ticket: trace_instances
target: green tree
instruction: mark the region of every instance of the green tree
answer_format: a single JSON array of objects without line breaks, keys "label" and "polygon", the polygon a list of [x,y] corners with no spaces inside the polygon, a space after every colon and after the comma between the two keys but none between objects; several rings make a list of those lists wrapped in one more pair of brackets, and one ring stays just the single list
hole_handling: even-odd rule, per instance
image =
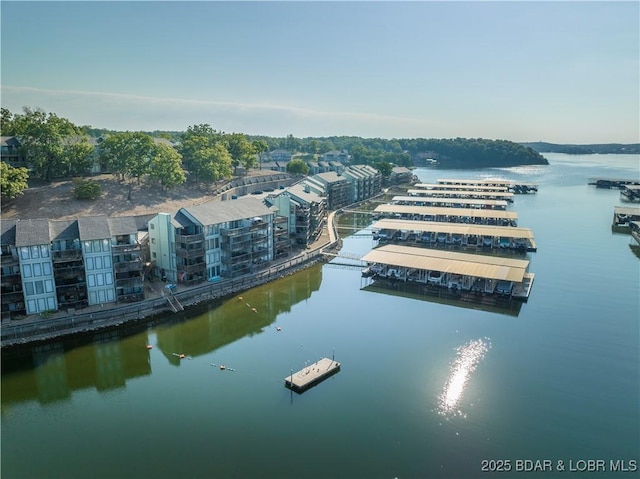
[{"label": "green tree", "polygon": [[79,178],[73,179],[74,187],[74,194],[76,198],[81,199],[95,199],[99,197],[101,193],[100,185],[96,181],[88,179],[86,180]]},{"label": "green tree", "polygon": [[216,182],[222,179],[231,177],[233,173],[233,160],[227,149],[224,135],[211,128],[207,123],[189,127],[181,138],[181,146],[180,151],[183,157],[183,161],[193,179],[197,183],[203,181]]},{"label": "green tree", "polygon": [[2,160],[0,163],[0,192],[1,196],[8,199],[12,199],[22,194],[24,190],[28,188],[28,182],[29,174],[27,169],[22,167],[17,168],[13,167]]},{"label": "green tree", "polygon": [[182,184],[186,181],[186,176],[182,168],[182,156],[172,147],[163,143],[155,145],[155,150],[151,159],[149,170],[149,174],[152,179],[157,181],[161,184],[161,189],[173,187]]},{"label": "green tree", "polygon": [[393,168],[391,164],[385,161],[380,161],[375,163],[374,167],[380,172],[383,177],[389,177],[391,173]]},{"label": "green tree", "polygon": [[120,180],[123,181],[128,178],[128,200],[131,200],[132,191],[133,185],[131,180],[135,177],[139,184],[140,177],[149,172],[150,163],[155,151],[155,144],[153,140],[149,135],[139,132],[120,132],[109,136],[100,144],[101,154],[101,158],[103,161],[113,173],[119,175]]},{"label": "green tree", "polygon": [[23,148],[34,175],[48,181],[55,175],[60,176],[68,175],[72,172],[82,172],[88,163],[88,158],[93,150],[82,130],[68,120],[51,113],[47,114],[41,109],[32,109],[25,107],[24,114],[15,116],[14,121],[15,134],[19,136]]},{"label": "green tree", "polygon": [[256,165],[256,152],[252,143],[248,141],[246,135],[238,133],[233,133],[225,136],[228,151],[231,156],[234,168],[242,164],[247,170]]},{"label": "green tree", "polygon": [[2,136],[13,136],[16,134],[15,127],[14,117],[13,113],[9,110],[5,108],[1,108],[0,131]]},{"label": "green tree", "polygon": [[266,140],[262,139],[258,139],[258,140],[253,141],[253,146],[254,150],[258,156],[258,158],[260,165],[260,169],[261,167],[262,155],[269,150],[269,146]]},{"label": "green tree", "polygon": [[307,164],[301,160],[292,160],[288,162],[286,168],[288,172],[294,174],[307,175],[309,172],[309,168]]}]

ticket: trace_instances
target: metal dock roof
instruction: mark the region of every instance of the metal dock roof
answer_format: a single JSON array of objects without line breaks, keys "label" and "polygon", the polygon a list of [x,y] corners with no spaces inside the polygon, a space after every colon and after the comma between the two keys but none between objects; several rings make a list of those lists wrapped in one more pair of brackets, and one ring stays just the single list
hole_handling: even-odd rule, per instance
[{"label": "metal dock roof", "polygon": [[482,191],[460,190],[439,190],[417,189],[410,189],[406,192],[410,195],[420,196],[425,197],[452,196],[460,198],[466,197],[477,198],[485,197],[488,198],[513,198],[515,193],[509,192],[498,192]]},{"label": "metal dock roof", "polygon": [[456,234],[502,237],[533,239],[534,236],[532,230],[526,228],[503,226],[470,225],[458,223],[428,222],[408,220],[380,219],[371,226],[374,229],[409,230],[423,232],[443,232]]},{"label": "metal dock roof", "polygon": [[472,254],[396,245],[386,245],[371,251],[360,259],[366,262],[371,263],[379,263],[396,266],[464,275],[471,277],[522,282],[530,261],[492,256],[476,255]]},{"label": "metal dock roof", "polygon": [[397,202],[418,203],[427,201],[430,202],[457,204],[462,204],[483,206],[502,207],[506,208],[508,204],[506,200],[481,199],[469,198],[443,198],[419,196],[394,196],[391,202]]},{"label": "metal dock roof", "polygon": [[374,212],[379,213],[390,213],[428,215],[459,216],[493,218],[516,220],[518,217],[516,212],[510,211],[479,209],[456,208],[436,207],[420,206],[383,204],[376,207]]},{"label": "metal dock roof", "polygon": [[490,186],[505,186],[509,187],[512,183],[512,181],[500,179],[438,179],[437,182],[441,184],[450,184],[467,185]]},{"label": "metal dock roof", "polygon": [[438,183],[418,183],[413,186],[421,189],[446,190],[444,189],[455,190],[480,191],[501,191],[508,192],[508,186],[486,186],[469,184],[465,185],[454,185]]}]

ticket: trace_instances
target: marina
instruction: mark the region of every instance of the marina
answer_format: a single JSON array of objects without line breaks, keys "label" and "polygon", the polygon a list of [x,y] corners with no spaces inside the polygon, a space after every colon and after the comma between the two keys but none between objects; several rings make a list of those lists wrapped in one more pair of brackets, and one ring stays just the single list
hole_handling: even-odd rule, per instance
[{"label": "marina", "polygon": [[621,189],[620,195],[622,201],[633,202],[640,202],[640,185],[634,185],[624,185]]},{"label": "marina", "polygon": [[470,198],[474,199],[495,200],[504,200],[508,202],[513,202],[514,193],[508,192],[477,191],[465,190],[436,190],[414,189],[409,189],[406,193],[410,196],[445,198],[459,198],[466,199]]},{"label": "marina", "polygon": [[318,361],[294,373],[292,372],[288,377],[284,378],[285,386],[296,392],[301,393],[316,385],[339,371],[341,366],[340,364],[332,359],[323,358]]},{"label": "marina", "polygon": [[504,250],[508,249],[524,252],[535,252],[537,248],[532,230],[525,228],[478,225],[470,225],[454,223],[426,222],[420,222],[405,220],[383,219],[372,224],[373,238],[381,243],[390,242],[410,243],[419,246],[448,246],[464,248],[478,248]]},{"label": "marina", "polygon": [[474,224],[505,226],[513,227],[517,226],[518,217],[517,213],[510,211],[488,210],[473,208],[456,208],[420,206],[389,204],[383,204],[377,206],[374,210],[374,218],[385,218],[407,219],[417,221],[429,221]]},{"label": "marina", "polygon": [[491,209],[496,210],[506,210],[508,205],[507,200],[478,199],[470,198],[444,198],[417,196],[394,196],[390,202],[394,204],[422,206],[446,207],[463,208]]},{"label": "marina", "polygon": [[502,186],[493,186],[471,185],[455,185],[451,184],[431,183],[418,183],[414,185],[415,188],[429,190],[454,190],[477,191],[502,192],[506,192],[510,189],[507,185]]},{"label": "marina", "polygon": [[635,179],[623,178],[607,178],[597,177],[595,178],[590,178],[588,184],[597,187],[595,188],[616,189],[621,189],[628,185],[640,185],[640,180]]},{"label": "marina", "polygon": [[537,193],[538,189],[538,185],[535,183],[531,183],[502,180],[480,179],[438,179],[437,183],[441,185],[457,186],[471,189],[482,188],[504,188],[516,194],[522,194]]},{"label": "marina", "polygon": [[473,254],[397,245],[384,245],[369,252],[361,258],[369,265],[362,273],[365,278],[401,281],[408,281],[455,290],[507,296],[526,301],[529,297],[534,278],[533,274],[528,272],[529,261],[525,260]]},{"label": "marina", "polygon": [[636,207],[627,207],[617,206],[614,207],[613,222],[613,226],[622,227],[629,227],[629,223],[633,221],[640,221],[640,208]]}]

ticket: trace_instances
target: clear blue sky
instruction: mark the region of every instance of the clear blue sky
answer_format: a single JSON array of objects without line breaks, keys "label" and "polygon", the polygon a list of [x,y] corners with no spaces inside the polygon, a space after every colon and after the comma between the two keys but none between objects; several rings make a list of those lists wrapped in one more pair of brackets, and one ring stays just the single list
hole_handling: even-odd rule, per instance
[{"label": "clear blue sky", "polygon": [[429,137],[479,137],[525,141],[540,140],[565,143],[640,142],[640,2],[199,2],[189,3],[167,2],[13,2],[1,1],[1,104],[16,113],[24,106],[40,107],[79,124],[122,130],[185,130],[190,124],[207,123],[218,130],[251,134],[309,136],[351,135],[390,138]]}]

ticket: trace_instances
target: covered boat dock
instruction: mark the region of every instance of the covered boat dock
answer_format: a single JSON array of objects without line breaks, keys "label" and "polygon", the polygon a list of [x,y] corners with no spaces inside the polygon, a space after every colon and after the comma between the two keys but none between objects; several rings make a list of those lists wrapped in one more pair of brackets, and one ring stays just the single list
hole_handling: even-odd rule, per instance
[{"label": "covered boat dock", "polygon": [[410,196],[445,198],[468,198],[488,200],[504,200],[509,202],[513,202],[514,193],[508,192],[475,191],[465,190],[437,190],[415,189],[409,189],[406,193]]},{"label": "covered boat dock", "polygon": [[501,296],[507,296],[526,301],[529,296],[534,277],[532,273],[527,272],[529,261],[525,260],[438,250],[397,245],[385,245],[371,251],[360,259],[370,264],[367,269],[374,279],[378,278],[414,282],[436,287]]},{"label": "covered boat dock", "polygon": [[458,185],[435,183],[418,183],[414,185],[415,188],[429,190],[454,190],[477,191],[500,192],[508,192],[508,186],[493,186],[471,185]]},{"label": "covered boat dock", "polygon": [[477,224],[516,227],[518,218],[517,213],[510,211],[488,210],[480,209],[435,207],[389,204],[383,204],[377,206],[374,211],[374,217],[383,217],[399,219],[456,223]]},{"label": "covered boat dock", "polygon": [[407,220],[383,219],[376,222],[371,226],[374,239],[378,239],[380,243],[389,242],[412,243],[418,246],[447,246],[467,248],[508,249],[519,251],[536,251],[537,247],[532,230],[527,228],[480,225],[473,225],[457,223],[425,222]]},{"label": "covered boat dock", "polygon": [[394,196],[390,202],[394,204],[399,204],[423,206],[448,207],[469,208],[485,209],[506,210],[508,205],[507,201],[503,200],[480,199],[466,198],[442,198],[434,197],[412,196]]}]

